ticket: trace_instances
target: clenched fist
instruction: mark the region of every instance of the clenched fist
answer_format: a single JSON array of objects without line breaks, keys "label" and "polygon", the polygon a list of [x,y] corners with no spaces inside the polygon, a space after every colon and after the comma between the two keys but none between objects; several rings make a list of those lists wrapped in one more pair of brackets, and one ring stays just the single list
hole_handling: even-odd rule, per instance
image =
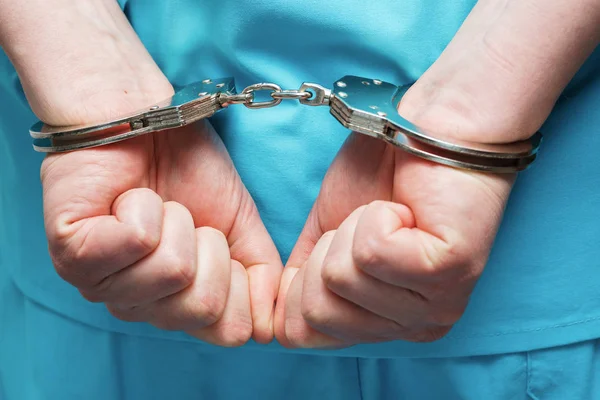
[{"label": "clenched fist", "polygon": [[[41,172],[46,230],[51,258],[60,276],[77,287],[88,300],[105,303],[114,316],[129,321],[146,321],[160,328],[183,330],[200,339],[219,345],[241,345],[252,336],[260,343],[272,340],[273,310],[282,268],[280,257],[262,222],[252,199],[242,183],[224,146],[208,122],[100,147],[48,156],[43,163]],[[37,1],[8,6],[9,13],[0,13],[0,43],[15,66],[32,111],[45,123],[56,126],[69,126],[110,121],[157,104],[173,95],[173,88],[137,35],[116,1],[48,2]],[[36,29],[21,29],[36,25]],[[34,23],[48,20],[53,23]]]},{"label": "clenched fist", "polygon": [[209,123],[204,121],[195,125],[142,137],[102,147],[48,156],[44,162],[41,173],[44,192],[45,223],[51,256],[60,276],[77,287],[87,300],[105,303],[113,316],[128,321],[145,321],[163,329],[182,330],[202,340],[218,345],[233,346],[244,344],[253,335],[258,342],[269,342],[272,338],[273,309],[282,267],[278,253],[260,218],[254,203],[241,181],[225,148]]},{"label": "clenched fist", "polygon": [[463,313],[473,288],[484,267],[515,176],[487,175],[450,168],[417,158],[376,139],[356,134],[348,139],[326,175],[319,195],[284,272],[276,314],[276,337],[284,346],[327,348],[395,340],[432,341],[446,334]]},{"label": "clenched fist", "polygon": [[[391,340],[432,341],[446,334],[463,313],[471,292],[487,261],[515,176],[478,173],[455,169],[419,159],[372,138],[354,135],[349,138],[326,175],[320,193],[283,274],[277,306],[275,328],[277,339],[287,347],[340,347]],[[487,143],[508,143],[527,139],[539,129],[550,113],[561,92],[586,57],[598,43],[597,9],[585,2],[570,4],[556,0],[551,6],[545,2],[513,2],[479,1],[443,53],[405,94],[398,112],[408,120],[443,139]],[[579,16],[584,23],[551,36],[541,27],[563,22],[566,11]],[[525,34],[539,45],[534,46],[522,40]],[[579,39],[581,46],[572,46]]]}]

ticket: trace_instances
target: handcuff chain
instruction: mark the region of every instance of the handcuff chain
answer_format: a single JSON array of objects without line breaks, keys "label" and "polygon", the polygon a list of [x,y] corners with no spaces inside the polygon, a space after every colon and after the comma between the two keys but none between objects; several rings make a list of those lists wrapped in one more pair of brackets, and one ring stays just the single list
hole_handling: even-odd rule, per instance
[{"label": "handcuff chain", "polygon": [[[298,90],[283,90],[279,85],[272,83],[259,83],[248,86],[241,93],[237,92],[233,78],[208,79],[189,84],[180,89],[169,99],[133,114],[123,116],[105,123],[68,127],[51,127],[39,121],[30,129],[30,134],[34,139],[34,149],[43,152],[63,152],[115,143],[145,134],[180,127],[209,117],[232,104],[243,104],[249,109],[274,107],[286,100],[297,100],[300,104],[312,106],[329,106],[330,114],[345,127],[355,132],[380,139],[415,156],[449,166],[471,170],[499,173],[523,171],[535,160],[542,138],[539,132],[527,140],[506,145],[492,145],[455,141],[448,141],[424,131],[399,115],[397,107],[410,85],[399,86],[379,80],[348,75],[335,81],[331,90],[314,83],[304,83]],[[258,101],[254,94],[261,91],[272,98],[265,101]]]},{"label": "handcuff chain", "polygon": [[[283,90],[279,85],[272,83],[258,83],[246,87],[241,93],[237,94],[219,93],[219,100],[220,104],[225,107],[231,104],[242,104],[248,108],[253,109],[268,108],[277,106],[284,100],[297,100],[302,104],[312,106],[328,105],[332,94],[330,90],[320,85],[313,83],[304,83],[298,90]],[[270,91],[270,95],[273,100],[259,102],[255,100],[255,92],[260,91]]]}]

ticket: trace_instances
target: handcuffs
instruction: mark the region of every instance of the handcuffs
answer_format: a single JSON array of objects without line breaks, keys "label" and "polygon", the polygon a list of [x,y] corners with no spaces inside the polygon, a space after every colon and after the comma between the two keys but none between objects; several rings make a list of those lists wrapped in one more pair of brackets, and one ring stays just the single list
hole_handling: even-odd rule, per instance
[{"label": "handcuffs", "polygon": [[[298,100],[301,104],[311,106],[328,106],[332,115],[345,127],[353,131],[383,140],[413,155],[438,163],[462,169],[499,173],[517,172],[526,169],[535,159],[542,137],[538,131],[528,140],[507,144],[479,144],[468,142],[446,141],[419,128],[398,114],[397,109],[399,102],[410,86],[398,86],[379,80],[346,75],[335,82],[333,91],[315,83],[304,83],[299,90],[282,90],[280,86],[272,83],[261,83],[252,85],[237,93],[233,78],[209,79],[188,85],[176,91],[173,97],[151,107],[106,123],[67,127],[49,126],[40,121],[31,127],[30,134],[34,141],[33,146],[36,151],[50,153],[70,151],[105,145],[136,137],[141,135],[184,126],[209,117],[233,104],[243,104],[249,108],[266,108],[276,106],[284,100]],[[255,92],[266,91],[270,93],[270,101],[256,101]]]}]

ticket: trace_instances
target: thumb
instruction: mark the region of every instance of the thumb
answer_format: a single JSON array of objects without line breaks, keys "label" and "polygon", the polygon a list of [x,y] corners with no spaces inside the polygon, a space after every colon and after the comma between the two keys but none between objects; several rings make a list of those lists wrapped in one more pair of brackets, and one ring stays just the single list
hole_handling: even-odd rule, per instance
[{"label": "thumb", "polygon": [[311,211],[297,241],[294,246],[286,264],[286,268],[300,268],[305,263],[319,239],[326,232],[322,227],[322,223],[319,217],[319,196]]},{"label": "thumb", "polygon": [[269,343],[273,337],[272,319],[274,305],[283,266],[278,252],[261,219],[255,204],[239,175],[223,143],[208,121],[204,120],[180,129],[172,134],[160,135],[158,141],[165,147],[160,164],[165,168],[166,178],[160,181],[163,196],[183,204],[191,213],[197,227],[208,226],[221,231],[226,235],[232,259],[242,264],[246,269],[249,281],[254,340],[260,343]]},{"label": "thumb", "polygon": [[394,149],[383,141],[361,134],[354,133],[349,136],[328,170],[322,184],[321,189],[304,227],[286,265],[298,268],[307,260],[317,242],[325,232],[337,229],[341,224],[354,210],[375,200],[391,200],[394,169]]},{"label": "thumb", "polygon": [[[162,199],[150,189],[129,189],[136,186],[122,181],[136,178],[126,174],[118,154],[120,150],[103,149],[49,156],[44,162],[42,169],[45,226],[51,255],[58,273],[66,280],[78,287],[94,286],[106,277],[143,257],[155,248],[160,237],[162,214]],[[120,173],[125,179],[116,179]]]}]

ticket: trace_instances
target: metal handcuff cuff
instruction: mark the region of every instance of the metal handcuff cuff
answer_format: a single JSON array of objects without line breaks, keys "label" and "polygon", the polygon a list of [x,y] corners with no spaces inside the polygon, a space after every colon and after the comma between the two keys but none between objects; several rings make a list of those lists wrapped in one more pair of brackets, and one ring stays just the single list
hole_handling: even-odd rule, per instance
[{"label": "metal handcuff cuff", "polygon": [[[30,133],[34,140],[34,150],[41,152],[64,152],[109,144],[146,134],[179,127],[213,116],[217,112],[233,104],[243,104],[249,108],[262,108],[273,107],[288,99],[297,100],[302,104],[312,106],[329,106],[331,114],[344,126],[353,131],[383,140],[413,155],[438,163],[463,169],[499,173],[517,172],[526,169],[535,159],[542,137],[539,131],[528,140],[502,145],[489,145],[443,140],[427,133],[399,115],[396,109],[408,86],[399,87],[383,81],[352,76],[345,76],[334,83],[333,91],[315,83],[304,83],[299,90],[282,90],[277,84],[261,83],[249,86],[240,93],[236,92],[233,78],[208,79],[185,86],[176,92],[173,97],[146,109],[107,123],[72,127],[55,127],[39,122],[31,127]],[[255,93],[259,91],[270,91],[271,101],[256,102]]]}]

